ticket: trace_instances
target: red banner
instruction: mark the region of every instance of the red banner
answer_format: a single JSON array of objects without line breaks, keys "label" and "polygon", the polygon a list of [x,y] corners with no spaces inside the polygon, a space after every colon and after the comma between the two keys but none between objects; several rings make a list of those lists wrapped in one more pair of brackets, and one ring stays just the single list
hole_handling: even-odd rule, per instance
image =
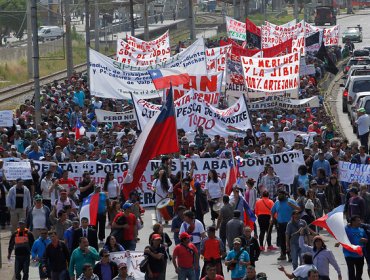
[{"label": "red banner", "polygon": [[293,40],[292,38],[276,46],[269,48],[263,49],[263,57],[267,58],[272,57],[274,57],[282,54],[283,55],[288,54],[292,52],[292,46]]}]

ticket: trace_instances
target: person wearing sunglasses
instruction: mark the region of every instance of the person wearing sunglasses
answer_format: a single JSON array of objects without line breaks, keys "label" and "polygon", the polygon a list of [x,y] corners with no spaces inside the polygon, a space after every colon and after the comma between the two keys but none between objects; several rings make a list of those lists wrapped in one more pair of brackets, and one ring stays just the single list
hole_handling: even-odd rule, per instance
[{"label": "person wearing sunglasses", "polygon": [[94,270],[94,274],[96,274],[100,280],[110,280],[117,276],[118,274],[118,267],[116,263],[110,260],[110,254],[108,250],[107,249],[103,249],[99,251],[100,261],[95,265]]}]

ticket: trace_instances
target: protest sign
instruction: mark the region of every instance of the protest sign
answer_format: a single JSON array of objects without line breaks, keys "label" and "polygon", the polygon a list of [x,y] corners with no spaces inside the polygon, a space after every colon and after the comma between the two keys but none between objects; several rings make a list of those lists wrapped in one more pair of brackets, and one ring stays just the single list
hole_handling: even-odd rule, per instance
[{"label": "protest sign", "polygon": [[350,183],[357,182],[360,184],[370,185],[370,165],[368,164],[360,164],[348,162],[339,161],[338,168],[339,179],[340,181]]},{"label": "protest sign", "polygon": [[255,23],[248,19],[248,16],[246,19],[246,41],[248,44],[249,45],[258,49],[261,49],[261,28],[255,24]]},{"label": "protest sign", "polygon": [[[220,110],[206,102],[201,94],[191,92],[176,100],[175,104],[177,128],[187,131],[195,131],[199,125],[204,128],[204,133],[208,135],[220,135],[225,136],[232,134],[244,133],[248,128],[252,128],[251,121],[249,117],[248,110],[243,97],[238,100],[234,105],[224,110]],[[142,99],[138,99],[134,96],[134,103],[138,118],[141,127],[144,127],[155,113],[160,110],[160,106],[155,104],[150,103]]]},{"label": "protest sign", "polygon": [[127,32],[126,37],[126,39],[129,45],[133,46],[134,48],[139,49],[145,51],[154,50],[152,49],[169,48],[170,46],[169,30],[165,32],[165,33],[156,39],[155,39],[151,41],[145,41],[128,34]]},{"label": "protest sign", "polygon": [[171,51],[170,47],[159,49],[153,49],[144,51],[140,49],[137,49],[130,45],[122,39],[117,39],[116,60],[125,64],[133,66],[147,66],[162,62],[166,60],[170,57]]},{"label": "protest sign", "polygon": [[145,273],[140,272],[140,264],[141,262],[144,258],[144,252],[138,251],[121,251],[119,252],[111,252],[109,256],[110,261],[111,261],[115,262],[119,267],[119,264],[124,263],[127,265],[127,272],[128,276],[134,277],[131,279],[140,280],[144,280],[145,278]]},{"label": "protest sign", "polygon": [[32,180],[31,170],[31,166],[29,161],[21,161],[15,162],[9,161],[5,161],[4,164],[3,169],[5,178],[9,181],[10,180],[15,180],[19,178],[21,178],[24,180]]},{"label": "protest sign", "polygon": [[180,85],[173,88],[174,99],[176,100],[186,94],[191,90],[199,94],[203,94],[206,101],[211,104],[216,105],[218,104],[218,101],[222,88],[223,72],[217,72],[207,75],[193,75],[189,72],[189,82],[185,84]]},{"label": "protest sign", "polygon": [[246,41],[246,24],[242,22],[236,20],[230,17],[226,16],[226,25],[228,37],[234,39],[242,41]]},{"label": "protest sign", "polygon": [[124,112],[115,112],[98,109],[95,109],[95,111],[96,117],[98,122],[103,123],[125,122],[136,120],[136,117],[134,111],[132,110]]},{"label": "protest sign", "polygon": [[11,110],[2,110],[4,111],[0,111],[0,127],[12,127],[13,125],[13,111]]},{"label": "protest sign", "polygon": [[283,138],[286,144],[290,145],[290,146],[294,144],[297,137],[298,136],[302,137],[306,146],[310,145],[313,141],[314,135],[315,137],[317,133],[315,132],[305,133],[300,131],[296,131],[290,130],[292,131],[276,132],[264,132],[260,133],[260,135],[263,133],[268,137],[272,138],[270,139],[275,139],[274,134],[277,133],[278,133],[278,138]]},{"label": "protest sign", "polygon": [[313,108],[321,106],[320,105],[318,95],[310,98],[302,99],[292,99],[286,98],[279,96],[273,96],[263,101],[254,102],[248,103],[248,108],[251,110],[263,110],[276,108],[291,109]]},{"label": "protest sign", "polygon": [[[264,169],[265,164],[269,163],[273,166],[276,173],[280,178],[281,182],[285,184],[292,184],[294,177],[297,173],[298,167],[304,163],[303,155],[301,151],[291,151],[262,157],[250,158],[241,160],[240,173],[242,177],[258,180],[259,175]],[[123,173],[128,169],[128,163],[118,163],[104,164],[92,161],[82,162],[58,163],[61,168],[69,171],[69,178],[74,179],[77,183],[81,181],[84,171],[89,172],[97,184],[103,185],[106,176],[106,172],[110,171],[114,173],[115,177],[120,185],[123,183]],[[181,160],[181,170],[185,172],[189,171],[191,167],[191,162],[195,161],[194,180],[204,183],[207,179],[208,173],[210,169],[216,169],[220,178],[225,182],[227,171],[229,168],[229,159],[207,158],[200,158],[196,159],[185,159]],[[155,205],[158,201],[155,200],[155,196],[152,190],[153,175],[156,169],[158,169],[161,163],[161,160],[151,160],[148,164],[144,173],[140,181],[141,186],[139,190],[142,194],[139,202],[145,207]],[[49,169],[50,162],[38,161],[34,161],[36,170],[41,174]],[[180,160],[174,159],[172,163],[171,170],[172,174],[176,174],[180,169]]]},{"label": "protest sign", "polygon": [[294,25],[288,25],[280,26],[267,22],[261,28],[261,32],[262,48],[270,48],[274,46],[278,45],[289,39],[293,39],[292,52],[296,52],[299,51],[303,56],[305,53],[305,25],[303,20]]},{"label": "protest sign", "polygon": [[299,76],[300,54],[296,52],[284,56],[271,58],[263,58],[241,57],[246,85],[250,89],[269,92],[281,91],[298,88],[299,84]]},{"label": "protest sign", "polygon": [[223,46],[214,48],[208,48],[206,49],[207,69],[208,73],[219,72],[224,72],[226,68],[226,63],[227,55],[229,55],[231,50],[231,45],[225,45],[227,46]]},{"label": "protest sign", "polygon": [[336,25],[336,26],[329,28],[325,28],[323,32],[323,38],[325,46],[335,46],[339,45],[339,34],[340,30],[339,25]]}]

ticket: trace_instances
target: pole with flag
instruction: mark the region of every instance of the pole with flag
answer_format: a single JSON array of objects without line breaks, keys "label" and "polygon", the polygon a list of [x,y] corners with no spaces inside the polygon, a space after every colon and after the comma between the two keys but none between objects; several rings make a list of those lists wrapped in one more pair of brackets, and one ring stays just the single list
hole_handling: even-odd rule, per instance
[{"label": "pole with flag", "polygon": [[155,157],[164,154],[177,153],[179,150],[177,135],[176,119],[172,87],[171,87],[167,96],[166,103],[162,105],[161,111],[156,113],[142,130],[140,135],[137,140],[130,157],[127,174],[124,179],[123,184],[123,193],[126,198],[128,197],[130,192],[138,186],[142,175],[149,161]]}]

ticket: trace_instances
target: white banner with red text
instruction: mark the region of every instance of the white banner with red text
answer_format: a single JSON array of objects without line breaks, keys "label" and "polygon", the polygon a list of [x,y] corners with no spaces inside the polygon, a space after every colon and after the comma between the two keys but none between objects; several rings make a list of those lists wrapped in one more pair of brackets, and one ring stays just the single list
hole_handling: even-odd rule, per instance
[{"label": "white banner with red text", "polygon": [[144,258],[144,252],[138,251],[123,251],[119,252],[111,252],[109,255],[109,260],[115,262],[118,266],[122,263],[125,263],[127,266],[127,274],[132,277],[134,277],[130,279],[140,280],[144,280],[145,278],[145,273],[140,272],[140,264],[141,262]]},{"label": "white banner with red text", "polygon": [[227,33],[229,38],[235,39],[241,41],[246,41],[246,24],[244,23],[227,16],[225,16],[226,22]]}]

